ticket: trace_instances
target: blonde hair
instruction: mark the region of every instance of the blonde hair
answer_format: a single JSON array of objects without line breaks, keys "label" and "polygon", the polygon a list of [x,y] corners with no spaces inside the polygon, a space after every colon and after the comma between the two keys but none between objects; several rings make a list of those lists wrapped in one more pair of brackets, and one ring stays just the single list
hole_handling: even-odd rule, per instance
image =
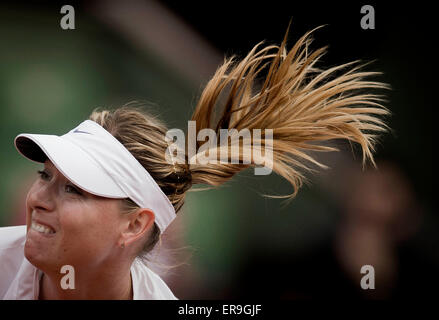
[{"label": "blonde hair", "polygon": [[[109,132],[127,148],[149,173],[157,183],[161,189],[168,197],[174,207],[177,213],[184,203],[185,192],[191,187],[191,174],[188,165],[176,164],[168,163],[165,158],[165,153],[168,145],[164,138],[166,134],[167,128],[157,117],[143,111],[139,107],[130,105],[113,110],[103,110],[95,109],[90,116],[89,119],[98,123]],[[160,239],[160,230],[155,223],[148,239],[143,246],[142,254],[145,254],[151,250]],[[129,213],[140,208],[130,199],[128,198],[123,200],[123,213]]]},{"label": "blonde hair", "polygon": [[[203,90],[191,118],[196,124],[196,132],[209,127],[219,134],[219,129],[269,129],[273,129],[273,171],[289,181],[293,188],[292,194],[280,197],[294,198],[305,179],[304,173],[314,170],[306,163],[312,163],[323,169],[327,167],[313,158],[308,151],[339,151],[325,143],[331,139],[345,139],[358,144],[362,150],[363,166],[368,160],[375,166],[373,154],[378,135],[389,129],[380,117],[390,114],[389,110],[382,106],[383,96],[367,92],[371,89],[387,89],[389,85],[367,79],[381,73],[360,71],[366,65],[355,61],[325,69],[316,68],[316,64],[326,51],[326,46],[313,52],[308,48],[312,41],[310,35],[315,29],[302,36],[288,52],[286,46],[289,26],[281,45],[268,45],[260,48],[264,41],[259,42],[241,61],[234,56],[225,59]],[[113,111],[94,111],[89,118],[100,124],[116,137],[139,161],[156,181],[178,212],[183,205],[186,193],[194,184],[203,184],[211,186],[220,186],[242,170],[256,165],[253,160],[250,164],[236,163],[190,164],[186,156],[185,163],[169,163],[166,159],[167,143],[164,138],[168,129],[158,118],[135,108],[125,106]],[[160,237],[158,227],[147,244],[147,250],[153,247]],[[265,77],[259,80],[258,76],[266,67],[270,67]],[[211,152],[218,152],[222,148],[234,147],[219,145]],[[197,141],[197,151],[202,143]],[[238,142],[237,148],[242,149]],[[266,142],[260,139],[262,145]]]}]

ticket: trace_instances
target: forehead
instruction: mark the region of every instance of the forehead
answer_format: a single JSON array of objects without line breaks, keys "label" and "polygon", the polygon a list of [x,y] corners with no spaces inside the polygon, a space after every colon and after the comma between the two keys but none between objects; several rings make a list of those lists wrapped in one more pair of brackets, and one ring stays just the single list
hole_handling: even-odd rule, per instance
[{"label": "forehead", "polygon": [[46,159],[44,163],[44,167],[49,169],[53,172],[54,171],[61,177],[67,180],[68,180],[56,167],[49,159]]},{"label": "forehead", "polygon": [[53,172],[51,173],[56,172],[56,175],[61,178],[62,178],[71,182],[67,177],[65,177],[49,159],[46,159],[44,163],[44,167],[51,170]]},{"label": "forehead", "polygon": [[45,166],[50,167],[55,167],[52,162],[48,159],[46,159],[44,163]]}]

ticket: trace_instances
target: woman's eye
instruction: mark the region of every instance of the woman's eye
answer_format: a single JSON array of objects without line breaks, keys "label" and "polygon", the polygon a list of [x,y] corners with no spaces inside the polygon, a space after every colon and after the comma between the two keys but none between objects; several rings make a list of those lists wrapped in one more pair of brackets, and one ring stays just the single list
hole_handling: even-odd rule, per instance
[{"label": "woman's eye", "polygon": [[40,176],[42,180],[48,180],[50,177],[47,172],[43,171],[44,170],[39,170],[38,173]]},{"label": "woman's eye", "polygon": [[80,195],[82,194],[77,188],[71,185],[66,185],[65,189],[66,191],[66,192],[70,193],[74,193]]}]

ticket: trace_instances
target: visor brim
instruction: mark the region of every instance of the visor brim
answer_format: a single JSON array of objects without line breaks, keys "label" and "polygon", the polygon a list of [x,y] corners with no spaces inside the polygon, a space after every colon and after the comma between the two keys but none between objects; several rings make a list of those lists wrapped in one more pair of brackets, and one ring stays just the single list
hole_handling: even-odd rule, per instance
[{"label": "visor brim", "polygon": [[35,162],[44,163],[48,158],[54,165],[67,179],[80,188],[94,195],[111,198],[128,198],[116,183],[97,162],[78,146],[70,141],[61,137],[55,135],[33,134],[20,134],[15,139],[14,143],[17,150],[25,157]]}]

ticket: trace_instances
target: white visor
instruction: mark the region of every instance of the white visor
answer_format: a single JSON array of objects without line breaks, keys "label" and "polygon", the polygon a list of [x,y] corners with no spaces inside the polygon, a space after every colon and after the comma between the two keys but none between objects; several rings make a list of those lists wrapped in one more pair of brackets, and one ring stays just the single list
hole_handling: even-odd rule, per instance
[{"label": "white visor", "polygon": [[42,163],[48,158],[65,177],[83,190],[98,196],[120,199],[129,198],[142,208],[151,209],[155,215],[155,222],[162,233],[176,216],[174,207],[155,181],[147,171],[135,158],[115,137],[94,121],[86,120],[66,134],[61,136],[40,134],[21,134],[16,137],[14,143],[18,151],[27,158],[33,161]]}]

